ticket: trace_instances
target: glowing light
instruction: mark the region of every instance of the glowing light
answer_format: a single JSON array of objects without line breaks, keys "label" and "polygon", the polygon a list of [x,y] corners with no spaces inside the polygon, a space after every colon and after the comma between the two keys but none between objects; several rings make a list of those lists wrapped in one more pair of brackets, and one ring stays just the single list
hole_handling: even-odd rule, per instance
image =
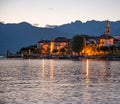
[{"label": "glowing light", "polygon": [[50,89],[51,99],[53,96],[53,77],[54,65],[54,61],[52,60],[50,60]]},{"label": "glowing light", "polygon": [[85,86],[83,90],[85,90],[83,92],[83,96],[85,100],[85,101],[89,101],[91,98],[92,97],[91,94],[90,94],[88,89],[90,89],[89,86],[90,88],[89,83],[90,85],[89,80],[89,60],[86,60],[86,82]]},{"label": "glowing light", "polygon": [[44,79],[44,68],[45,64],[44,63],[44,58],[42,61],[42,79]]},{"label": "glowing light", "polygon": [[53,72],[54,68],[53,63],[54,65],[53,60],[50,60],[50,82],[52,82],[53,78]]},{"label": "glowing light", "polygon": [[51,42],[50,47],[50,53],[52,54],[54,47],[54,42]]},{"label": "glowing light", "polygon": [[89,61],[87,59],[86,64],[86,80],[88,84],[89,81]]}]

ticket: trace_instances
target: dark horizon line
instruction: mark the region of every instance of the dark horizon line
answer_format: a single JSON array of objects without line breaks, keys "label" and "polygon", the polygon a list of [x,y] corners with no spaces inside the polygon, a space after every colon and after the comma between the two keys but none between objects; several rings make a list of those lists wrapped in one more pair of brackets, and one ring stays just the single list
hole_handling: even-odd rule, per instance
[{"label": "dark horizon line", "polygon": [[24,21],[24,20],[20,22],[9,22],[5,23],[4,21],[0,21],[0,23],[5,24],[16,24],[27,23],[33,26],[43,27],[47,27],[47,25],[50,26],[59,26],[63,25],[77,22],[86,23],[91,21],[102,22],[108,21],[113,22],[119,22],[120,20],[108,20],[110,19],[103,20],[99,20],[91,19],[93,20],[88,20],[84,22],[80,20],[75,20],[67,23],[59,24],[61,25],[54,24],[56,25],[47,24],[44,26],[39,26],[39,24],[37,23],[31,23],[27,21]]}]

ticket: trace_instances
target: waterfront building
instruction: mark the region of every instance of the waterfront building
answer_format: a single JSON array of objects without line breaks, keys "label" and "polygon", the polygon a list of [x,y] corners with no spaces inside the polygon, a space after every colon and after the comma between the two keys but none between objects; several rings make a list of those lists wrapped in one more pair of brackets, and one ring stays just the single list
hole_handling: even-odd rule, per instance
[{"label": "waterfront building", "polygon": [[40,53],[44,55],[47,55],[45,54],[49,53],[51,42],[50,40],[42,40],[37,43],[37,48],[40,49]]},{"label": "waterfront building", "polygon": [[108,20],[107,22],[106,26],[106,30],[105,30],[104,34],[103,34],[98,38],[100,39],[99,43],[99,47],[104,46],[110,46],[114,45],[114,36],[113,38],[110,34],[110,24]]},{"label": "waterfront building", "polygon": [[115,46],[119,47],[120,45],[120,35],[116,35],[118,36],[115,36],[114,43]]},{"label": "waterfront building", "polygon": [[53,45],[54,49],[55,49],[59,50],[69,45],[70,39],[68,39],[64,37],[56,37],[58,38],[54,38],[56,39],[52,41],[54,43],[54,47]]},{"label": "waterfront building", "polygon": [[84,35],[84,36],[86,40],[86,45],[83,50],[82,53],[84,55],[96,55],[97,53],[96,54],[97,50],[97,47],[99,43],[99,37],[95,37]]},{"label": "waterfront building", "polygon": [[54,52],[52,51],[56,49],[57,51],[58,49],[58,54],[59,54],[61,49],[67,47],[69,45],[70,39],[68,39],[64,37],[58,37],[56,38],[52,41],[46,40],[42,40],[37,43],[37,48],[41,49],[41,53],[43,54],[47,54],[47,53],[51,54]]}]

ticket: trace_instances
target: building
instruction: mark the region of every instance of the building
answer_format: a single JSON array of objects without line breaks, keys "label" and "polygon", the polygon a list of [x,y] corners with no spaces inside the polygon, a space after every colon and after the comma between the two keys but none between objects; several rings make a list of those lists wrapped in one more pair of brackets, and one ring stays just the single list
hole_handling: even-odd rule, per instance
[{"label": "building", "polygon": [[68,39],[64,37],[56,37],[58,38],[54,38],[56,39],[51,42],[54,42],[54,49],[60,50],[61,48],[65,48],[64,47],[69,45],[70,39]]},{"label": "building", "polygon": [[114,41],[114,45],[118,47],[120,46],[120,35],[118,35],[113,38],[115,38]]},{"label": "building", "polygon": [[116,42],[114,38],[114,36],[113,38],[110,34],[111,29],[110,31],[110,24],[108,20],[107,22],[104,34],[100,35],[102,36],[97,37],[85,36],[87,35],[83,36],[86,38],[86,46],[83,50],[82,53],[85,55],[97,55],[104,54],[106,53],[101,50],[100,52],[100,48],[106,46],[108,47],[111,46],[115,45],[115,41],[116,43],[118,43],[117,39]]},{"label": "building", "polygon": [[37,43],[37,48],[41,50],[40,53],[44,55],[47,55],[45,54],[49,53],[50,48],[51,44],[51,41],[49,40],[42,40]]},{"label": "building", "polygon": [[99,43],[99,37],[96,37],[84,35],[84,36],[86,40],[86,45],[82,51],[82,54],[85,55],[89,56],[90,55],[96,55],[97,53],[97,47]]},{"label": "building", "polygon": [[58,37],[56,38],[52,41],[46,40],[42,40],[37,43],[37,48],[41,49],[41,54],[46,54],[48,53],[52,54],[53,52],[53,50],[58,50],[58,54],[62,48],[64,48],[69,45],[70,39],[68,39],[64,37]]},{"label": "building", "polygon": [[99,39],[99,47],[104,46],[109,46],[114,45],[114,39],[111,35],[110,37],[110,25],[109,21],[107,21],[105,33],[100,36]]}]

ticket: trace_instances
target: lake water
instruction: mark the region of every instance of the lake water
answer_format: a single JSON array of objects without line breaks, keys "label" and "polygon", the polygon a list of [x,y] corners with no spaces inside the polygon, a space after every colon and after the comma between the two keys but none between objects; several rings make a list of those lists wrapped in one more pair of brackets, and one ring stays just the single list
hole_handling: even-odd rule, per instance
[{"label": "lake water", "polygon": [[24,60],[20,59],[0,59],[0,104],[120,104],[120,61],[108,61],[86,60],[82,61],[62,60],[55,60],[37,59],[39,60],[33,59]]}]

